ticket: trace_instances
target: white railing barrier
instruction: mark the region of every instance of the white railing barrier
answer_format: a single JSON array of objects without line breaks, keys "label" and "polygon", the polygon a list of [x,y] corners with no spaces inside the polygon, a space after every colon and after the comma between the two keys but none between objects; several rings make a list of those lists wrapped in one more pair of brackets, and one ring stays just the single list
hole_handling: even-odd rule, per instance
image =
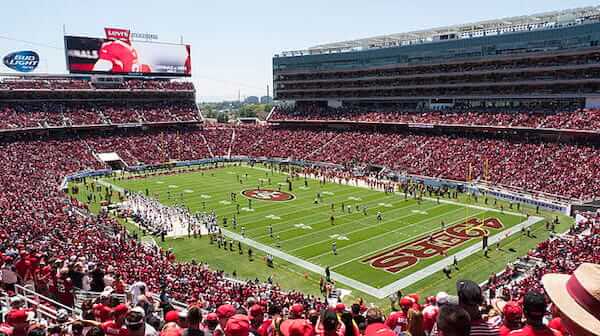
[{"label": "white railing barrier", "polygon": [[15,295],[23,299],[26,307],[35,311],[36,315],[50,321],[56,320],[57,312],[58,310],[62,309],[66,310],[69,316],[73,318],[79,318],[81,315],[81,310],[64,305],[50,298],[40,294],[31,289],[19,285],[15,285]]}]

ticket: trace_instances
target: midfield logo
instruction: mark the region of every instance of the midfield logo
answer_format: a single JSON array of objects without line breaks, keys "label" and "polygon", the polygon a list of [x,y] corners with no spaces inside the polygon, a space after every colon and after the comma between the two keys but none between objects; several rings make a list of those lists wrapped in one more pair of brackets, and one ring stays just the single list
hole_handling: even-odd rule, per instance
[{"label": "midfield logo", "polygon": [[275,190],[265,189],[250,189],[242,191],[242,195],[246,197],[260,200],[269,201],[287,201],[292,200],[296,197],[292,194]]},{"label": "midfield logo", "polygon": [[480,238],[490,234],[488,229],[499,230],[503,228],[503,225],[498,218],[488,218],[482,221],[476,218],[472,218],[467,221],[449,227],[444,230],[437,231],[430,236],[423,237],[401,245],[362,260],[361,262],[370,264],[372,267],[384,270],[391,273],[397,273],[418,263],[419,260],[431,258],[445,255],[448,250],[459,245],[463,244],[472,239]]}]

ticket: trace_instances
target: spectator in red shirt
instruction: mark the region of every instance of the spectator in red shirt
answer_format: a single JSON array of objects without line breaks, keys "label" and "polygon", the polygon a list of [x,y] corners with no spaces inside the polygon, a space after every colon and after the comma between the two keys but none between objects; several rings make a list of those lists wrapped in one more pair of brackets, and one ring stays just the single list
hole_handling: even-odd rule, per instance
[{"label": "spectator in red shirt", "polygon": [[236,311],[236,310],[232,305],[228,304],[224,304],[224,305],[219,306],[216,311],[216,313],[219,319],[219,325],[215,331],[214,330],[215,335],[219,336],[224,334],[224,331],[227,324],[228,319],[235,315]]},{"label": "spectator in red shirt", "polygon": [[391,329],[398,335],[407,330],[408,324],[408,313],[409,309],[413,306],[413,300],[408,297],[402,297],[399,302],[401,310],[396,312],[391,313],[388,317],[385,323]]},{"label": "spectator in red shirt", "polygon": [[517,303],[513,301],[508,301],[502,309],[503,319],[502,324],[499,329],[500,336],[505,336],[509,334],[513,330],[520,329],[522,325],[521,321],[523,313],[521,306]]},{"label": "spectator in red shirt", "polygon": [[367,310],[365,319],[367,325],[365,331],[365,336],[395,336],[395,334],[384,322],[383,314],[379,308],[374,307]]},{"label": "spectator in red shirt", "polygon": [[11,310],[6,316],[6,323],[2,325],[2,329],[10,332],[9,335],[12,336],[25,336],[27,332],[27,329],[29,325],[28,320],[27,311],[20,309],[15,310]]},{"label": "spectator in red shirt", "polygon": [[530,291],[524,296],[523,309],[526,320],[526,325],[521,329],[515,330],[508,334],[511,336],[561,336],[563,335],[559,332],[550,328],[543,323],[543,319],[546,312],[546,304],[544,295],[538,292]]}]

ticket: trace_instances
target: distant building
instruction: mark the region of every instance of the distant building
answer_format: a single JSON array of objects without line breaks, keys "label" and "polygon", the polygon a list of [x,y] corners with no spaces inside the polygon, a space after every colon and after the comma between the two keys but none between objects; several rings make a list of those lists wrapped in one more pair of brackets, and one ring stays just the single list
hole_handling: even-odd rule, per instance
[{"label": "distant building", "polygon": [[247,104],[258,104],[259,102],[259,98],[256,96],[248,96],[245,100],[244,102]]},{"label": "distant building", "polygon": [[271,96],[262,96],[260,99],[260,103],[263,104],[271,104],[273,100]]}]

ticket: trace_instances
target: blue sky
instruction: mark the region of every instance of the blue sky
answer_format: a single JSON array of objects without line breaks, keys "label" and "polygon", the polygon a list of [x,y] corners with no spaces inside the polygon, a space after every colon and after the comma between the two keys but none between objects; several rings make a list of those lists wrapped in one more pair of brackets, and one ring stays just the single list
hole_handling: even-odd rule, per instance
[{"label": "blue sky", "polygon": [[442,1],[426,0],[413,1],[389,0],[313,0],[287,1],[279,0],[246,1],[210,0],[184,1],[180,0],[148,1],[128,0],[112,1],[31,0],[26,2],[10,1],[3,3],[0,27],[0,51],[31,47],[28,43],[8,39],[14,39],[41,43],[35,46],[48,60],[39,67],[51,73],[64,73],[63,24],[68,34],[104,37],[103,27],[128,28],[136,32],[157,33],[161,41],[178,42],[182,35],[185,43],[192,44],[193,77],[200,100],[236,99],[240,89],[243,96],[266,94],[266,85],[272,82],[271,59],[274,54],[284,50],[303,49],[317,44],[447,25],[569,8],[597,5],[598,1],[580,0],[510,0],[499,1],[465,0]]}]

